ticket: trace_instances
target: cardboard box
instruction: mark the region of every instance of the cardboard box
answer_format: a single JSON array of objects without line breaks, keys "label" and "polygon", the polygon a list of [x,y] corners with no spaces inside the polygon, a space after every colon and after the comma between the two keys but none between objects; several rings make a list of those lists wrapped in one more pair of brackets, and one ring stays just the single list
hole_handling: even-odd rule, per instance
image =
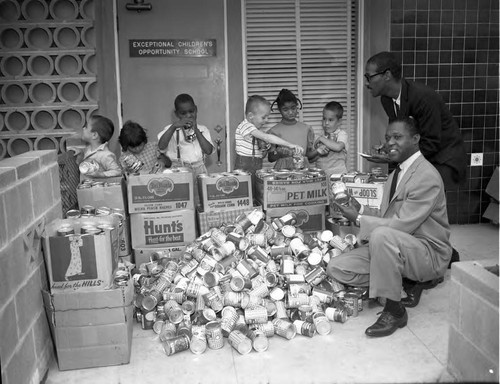
[{"label": "cardboard box", "polygon": [[108,290],[99,290],[91,292],[56,292],[51,294],[46,291],[42,291],[43,300],[55,347],[60,370],[66,370],[98,367],[125,364],[129,363],[131,352],[133,317],[133,305],[134,289],[132,279],[127,286]]},{"label": "cardboard box", "polygon": [[382,201],[384,184],[374,183],[345,183],[349,193],[352,196],[361,204],[369,207],[376,208],[380,208]]},{"label": "cardboard box", "polygon": [[486,209],[483,215],[484,218],[489,219],[492,223],[497,224],[499,223],[499,203],[492,200]]},{"label": "cardboard box", "polygon": [[131,254],[131,250],[130,227],[130,216],[128,215],[124,218],[120,233],[119,242],[119,256],[121,257],[125,257],[130,255]]},{"label": "cardboard box", "polygon": [[126,183],[124,177],[116,177],[114,178],[102,179],[108,184],[113,184],[111,185],[106,185],[102,187],[80,188],[77,189],[77,193],[78,203],[80,208],[85,205],[90,205],[96,207],[105,207],[122,209],[126,215],[127,211]]},{"label": "cardboard box", "polygon": [[[103,216],[80,219],[58,219],[47,225],[43,237],[44,254],[50,283],[51,292],[62,290],[75,290],[84,291],[105,289],[112,285],[113,273],[118,264],[119,242],[118,218],[111,216]],[[96,235],[80,234],[81,225],[88,224],[99,225],[104,223],[110,224],[115,228]],[[64,225],[73,225],[75,235],[59,236],[56,231]]]},{"label": "cardboard box", "polygon": [[195,218],[195,211],[186,209],[173,212],[130,214],[131,224],[132,248],[147,247],[152,248],[166,246],[180,246],[193,241],[196,237]]},{"label": "cardboard box", "polygon": [[193,179],[192,172],[183,169],[183,171],[154,174],[128,175],[127,180],[127,193],[129,213],[136,213],[157,212],[170,211],[182,209],[190,209],[194,210],[193,187]]},{"label": "cardboard box", "polygon": [[219,174],[203,175],[198,178],[198,186],[201,205],[204,212],[232,209],[251,207],[253,203],[252,187],[250,174],[240,174],[232,172],[226,172]]},{"label": "cardboard box", "polygon": [[293,180],[280,180],[256,177],[256,198],[265,210],[272,208],[287,207],[301,207],[307,205],[325,205],[329,204],[329,184],[325,175],[312,178],[304,178]]},{"label": "cardboard box", "polygon": [[248,213],[255,209],[262,210],[262,206],[254,206],[256,207],[239,208],[241,209],[224,210],[205,212],[197,211],[199,231],[200,236],[201,235],[207,232],[212,228],[216,228],[225,223],[230,224],[234,223],[239,215],[243,213]]},{"label": "cardboard box", "polygon": [[133,262],[136,266],[140,266],[141,264],[150,262],[151,255],[156,252],[164,252],[171,255],[169,256],[173,258],[179,259],[181,258],[186,248],[187,243],[179,246],[171,247],[160,247],[150,248],[142,247],[134,248],[133,253]]},{"label": "cardboard box", "polygon": [[498,202],[500,200],[499,195],[499,167],[497,167],[494,171],[492,176],[487,186],[485,192]]},{"label": "cardboard box", "polygon": [[325,230],[325,212],[326,208],[325,205],[309,205],[307,206],[277,208],[273,208],[265,210],[266,220],[269,224],[274,218],[282,217],[290,212],[294,212],[297,216],[297,222],[296,226],[300,228],[305,232],[313,232]]}]

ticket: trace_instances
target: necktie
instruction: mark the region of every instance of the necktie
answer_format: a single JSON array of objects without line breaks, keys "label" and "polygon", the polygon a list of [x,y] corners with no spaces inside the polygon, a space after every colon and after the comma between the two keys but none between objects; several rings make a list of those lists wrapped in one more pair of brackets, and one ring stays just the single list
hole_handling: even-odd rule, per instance
[{"label": "necktie", "polygon": [[393,175],[392,183],[391,184],[389,197],[389,201],[391,201],[396,189],[398,178],[398,176],[401,170],[400,166],[398,165],[395,169]]},{"label": "necktie", "polygon": [[400,110],[400,109],[399,105],[395,102],[394,103],[395,113],[396,117],[398,117]]}]

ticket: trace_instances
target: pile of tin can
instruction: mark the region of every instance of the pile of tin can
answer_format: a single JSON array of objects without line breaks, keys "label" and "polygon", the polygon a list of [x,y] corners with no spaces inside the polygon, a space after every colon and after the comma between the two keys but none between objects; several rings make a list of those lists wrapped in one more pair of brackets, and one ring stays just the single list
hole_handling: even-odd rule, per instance
[{"label": "pile of tin can", "polygon": [[313,167],[307,168],[303,168],[289,169],[275,170],[272,168],[263,168],[256,171],[256,176],[261,179],[268,180],[294,180],[313,179],[319,177],[325,177],[325,173],[322,169]]},{"label": "pile of tin can", "polygon": [[171,355],[188,349],[199,355],[208,349],[218,349],[224,346],[225,340],[241,354],[249,353],[252,349],[258,352],[267,350],[270,338],[275,335],[291,340],[298,334],[312,338],[315,334],[326,335],[331,332],[331,322],[343,323],[351,316],[356,316],[363,308],[364,289],[348,289],[329,278],[325,269],[330,259],[356,247],[356,237],[351,234],[341,237],[328,230],[312,234],[303,232],[295,226],[296,217],[292,213],[266,223],[263,211],[254,210],[238,217],[234,223],[211,229],[188,246],[180,260],[160,251],[153,254],[150,261],[139,266],[132,273],[136,290],[135,302],[136,318],[141,324],[143,329],[151,329],[158,334],[165,353]]}]

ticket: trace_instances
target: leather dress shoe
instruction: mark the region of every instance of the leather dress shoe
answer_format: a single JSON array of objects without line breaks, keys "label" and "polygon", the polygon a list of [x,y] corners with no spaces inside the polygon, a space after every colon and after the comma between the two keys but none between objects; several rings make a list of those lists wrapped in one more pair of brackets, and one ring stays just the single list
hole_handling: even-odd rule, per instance
[{"label": "leather dress shoe", "polygon": [[407,295],[407,297],[401,299],[401,304],[405,306],[411,308],[416,307],[419,303],[422,292],[426,289],[430,289],[435,287],[445,279],[441,277],[436,279],[423,282],[417,282],[413,284],[409,284],[408,282],[403,282],[403,287]]},{"label": "leather dress shoe", "polygon": [[391,312],[384,311],[373,325],[366,329],[365,334],[371,337],[381,337],[388,336],[395,332],[398,328],[402,328],[406,326],[408,321],[408,315],[405,309],[404,315],[400,317],[397,317],[390,313]]}]

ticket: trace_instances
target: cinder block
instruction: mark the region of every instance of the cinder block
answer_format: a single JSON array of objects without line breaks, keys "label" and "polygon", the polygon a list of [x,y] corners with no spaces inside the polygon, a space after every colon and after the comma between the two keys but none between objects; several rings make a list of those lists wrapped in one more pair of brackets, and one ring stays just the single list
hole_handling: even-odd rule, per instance
[{"label": "cinder block", "polygon": [[40,168],[39,158],[15,156],[15,157],[5,159],[0,162],[0,168],[15,168],[18,179],[23,179],[38,172]]},{"label": "cinder block", "polygon": [[22,286],[15,298],[16,302],[19,334],[22,335],[31,327],[33,321],[43,310],[43,300],[41,294],[41,288],[40,275],[38,271],[35,271],[28,279],[23,287]]},{"label": "cinder block", "polygon": [[13,354],[17,344],[19,337],[18,333],[17,324],[15,304],[14,300],[10,300],[4,308],[0,312],[0,324],[3,324],[0,328],[0,338],[1,342],[0,355],[0,359],[3,365],[7,363]]},{"label": "cinder block", "polygon": [[21,230],[21,225],[22,219],[20,216],[21,209],[20,204],[21,206],[20,198],[15,188],[10,188],[0,192],[3,196],[5,204],[5,215],[7,234],[8,239],[14,238]]},{"label": "cinder block", "polygon": [[13,184],[17,181],[17,177],[15,168],[0,168],[0,190],[8,187]]},{"label": "cinder block", "polygon": [[31,190],[33,202],[33,206],[34,216],[37,217],[44,213],[48,209],[53,205],[54,201],[54,192],[52,186],[52,180],[51,171],[45,170],[36,175],[30,179],[31,186]]},{"label": "cinder block", "polygon": [[38,360],[43,358],[47,348],[47,346],[52,346],[50,331],[46,316],[45,311],[42,311],[37,318],[33,326],[33,330],[35,350],[36,355]]},{"label": "cinder block", "polygon": [[483,268],[487,261],[482,261],[483,265],[481,265],[481,261],[467,261],[463,262],[452,263],[451,274],[461,284],[467,287],[472,291],[475,292],[489,302],[498,307],[499,303],[499,286],[498,277],[492,273]]},{"label": "cinder block", "polygon": [[0,251],[0,306],[10,300],[18,289],[25,281],[27,277],[26,266],[22,237],[18,236],[17,238],[12,239],[10,243]]},{"label": "cinder block", "polygon": [[45,216],[44,214],[46,224],[47,224],[55,220],[55,219],[62,218],[62,204],[60,200],[54,204],[49,210],[45,212]]},{"label": "cinder block", "polygon": [[498,371],[498,359],[494,361],[485,356],[459,332],[454,326],[450,326],[448,354],[448,361],[447,366],[449,371],[453,373],[458,378],[460,382],[466,381],[475,382],[498,382],[499,378]]},{"label": "cinder block", "polygon": [[460,324],[459,331],[485,355],[493,359],[498,360],[499,342],[499,330],[498,307],[495,307],[485,300],[479,295],[473,292],[466,287],[462,287],[460,307]]},{"label": "cinder block", "polygon": [[459,329],[460,300],[461,294],[461,286],[456,279],[452,276],[450,280],[449,295],[449,316],[450,324]]},{"label": "cinder block", "polygon": [[37,158],[41,167],[44,167],[52,163],[57,163],[57,151],[55,150],[37,150],[33,151],[30,151],[16,156],[16,157],[25,158]]},{"label": "cinder block", "polygon": [[35,368],[35,350],[32,332],[30,331],[22,341],[22,345],[16,352],[8,364],[5,368],[7,375],[8,383],[30,383]]}]

